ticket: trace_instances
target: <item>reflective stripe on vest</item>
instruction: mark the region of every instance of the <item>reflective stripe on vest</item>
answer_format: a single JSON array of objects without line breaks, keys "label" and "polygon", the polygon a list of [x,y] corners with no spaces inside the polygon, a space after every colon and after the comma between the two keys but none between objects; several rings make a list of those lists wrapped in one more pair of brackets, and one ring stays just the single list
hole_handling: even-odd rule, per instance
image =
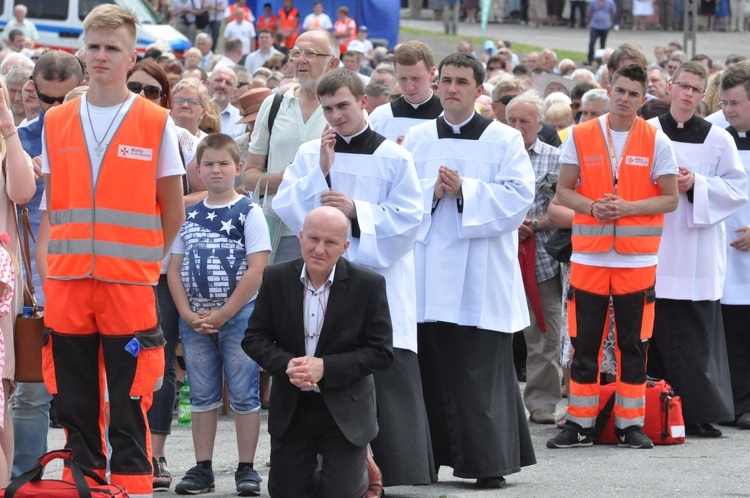
[{"label": "reflective stripe on vest", "polygon": [[149,285],[157,284],[164,251],[160,208],[156,198],[156,175],[162,137],[168,116],[168,111],[141,98],[136,98],[114,134],[103,156],[95,187],[92,181],[91,164],[84,136],[78,99],[52,109],[46,114],[46,126],[57,131],[46,135],[50,172],[49,209],[50,225],[50,238],[48,250],[48,277],[61,279],[92,278],[110,282]]},{"label": "reflective stripe on vest", "polygon": [[[616,185],[613,176],[605,133],[598,118],[574,126],[573,133],[579,160],[581,182],[575,191],[592,200],[599,199],[608,193],[615,193],[627,201],[636,201],[661,195],[661,190],[650,180],[653,166],[656,135],[656,128],[637,117],[630,141],[622,152],[621,165]],[[657,254],[662,231],[663,215],[648,215],[623,217],[614,222],[599,222],[592,215],[576,213],[573,222],[572,237],[573,251],[580,253],[597,253],[609,251],[613,248],[619,253],[630,254]]]}]

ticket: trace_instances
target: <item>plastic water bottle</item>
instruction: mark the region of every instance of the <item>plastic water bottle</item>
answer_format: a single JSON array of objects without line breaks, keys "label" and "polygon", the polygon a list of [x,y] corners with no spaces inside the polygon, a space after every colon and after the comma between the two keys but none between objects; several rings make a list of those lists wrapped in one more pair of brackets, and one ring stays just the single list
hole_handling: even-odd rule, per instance
[{"label": "plastic water bottle", "polygon": [[31,318],[33,315],[33,307],[29,306],[23,306],[22,312],[22,316],[25,318]]},{"label": "plastic water bottle", "polygon": [[178,426],[190,426],[191,424],[192,416],[190,400],[190,388],[188,379],[186,375],[183,386],[179,389],[178,416]]}]

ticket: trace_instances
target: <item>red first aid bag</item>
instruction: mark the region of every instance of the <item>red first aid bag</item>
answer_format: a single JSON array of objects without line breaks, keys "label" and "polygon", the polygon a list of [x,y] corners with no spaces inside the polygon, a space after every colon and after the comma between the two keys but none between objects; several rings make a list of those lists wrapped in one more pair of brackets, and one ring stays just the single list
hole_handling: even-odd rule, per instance
[{"label": "red first aid bag", "polygon": [[[39,458],[39,463],[33,468],[13,480],[9,486],[0,492],[0,498],[96,498],[119,498],[128,497],[127,492],[121,487],[109,484],[97,474],[91,470],[79,464],[72,459],[72,453],[68,448],[47,453]],[[75,483],[59,480],[42,480],[42,473],[45,466],[55,459],[62,459],[68,465]],[[91,478],[97,485],[90,486],[85,477]]]},{"label": "red first aid bag", "polygon": [[[683,416],[681,398],[674,393],[670,385],[664,380],[653,381],[649,380],[647,384],[645,406],[646,412],[643,432],[657,445],[683,444],[685,440],[685,429]],[[615,398],[615,382],[600,387],[599,400],[600,412],[596,419],[594,432],[596,436],[594,439],[597,444],[618,444],[614,429],[614,418],[612,414]]]}]

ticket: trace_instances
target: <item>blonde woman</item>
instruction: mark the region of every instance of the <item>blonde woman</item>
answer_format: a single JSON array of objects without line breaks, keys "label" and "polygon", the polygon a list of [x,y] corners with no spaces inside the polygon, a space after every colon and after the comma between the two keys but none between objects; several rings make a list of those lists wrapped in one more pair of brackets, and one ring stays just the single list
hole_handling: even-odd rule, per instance
[{"label": "blonde woman", "polygon": [[[31,200],[36,190],[34,172],[31,159],[24,151],[18,136],[13,117],[9,109],[9,96],[4,83],[0,81],[0,86],[4,98],[0,99],[0,157],[3,165],[0,177],[0,233],[8,233],[7,250],[16,261],[20,261],[19,229],[16,220],[16,204],[24,204]],[[13,328],[16,316],[23,308],[23,283],[20,270],[15,275],[15,290],[8,313],[0,316],[0,328],[5,347],[5,362],[2,371],[2,392],[0,398],[3,407],[14,389],[15,359],[13,343]],[[9,410],[2,414],[0,433],[0,487],[5,487],[8,483],[13,458],[14,446],[13,430]]]}]

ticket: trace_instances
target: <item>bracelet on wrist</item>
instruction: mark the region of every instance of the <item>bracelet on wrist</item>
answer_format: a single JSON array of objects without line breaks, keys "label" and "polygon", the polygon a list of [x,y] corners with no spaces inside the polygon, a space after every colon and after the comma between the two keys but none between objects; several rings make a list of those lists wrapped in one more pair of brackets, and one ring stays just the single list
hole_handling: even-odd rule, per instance
[{"label": "bracelet on wrist", "polygon": [[6,134],[7,133],[0,132],[0,138],[1,136],[3,140],[6,140],[17,133],[17,128],[14,128],[11,132]]},{"label": "bracelet on wrist", "polygon": [[595,218],[596,218],[593,212],[594,206],[598,201],[594,201],[591,205],[590,210],[590,215]]}]

